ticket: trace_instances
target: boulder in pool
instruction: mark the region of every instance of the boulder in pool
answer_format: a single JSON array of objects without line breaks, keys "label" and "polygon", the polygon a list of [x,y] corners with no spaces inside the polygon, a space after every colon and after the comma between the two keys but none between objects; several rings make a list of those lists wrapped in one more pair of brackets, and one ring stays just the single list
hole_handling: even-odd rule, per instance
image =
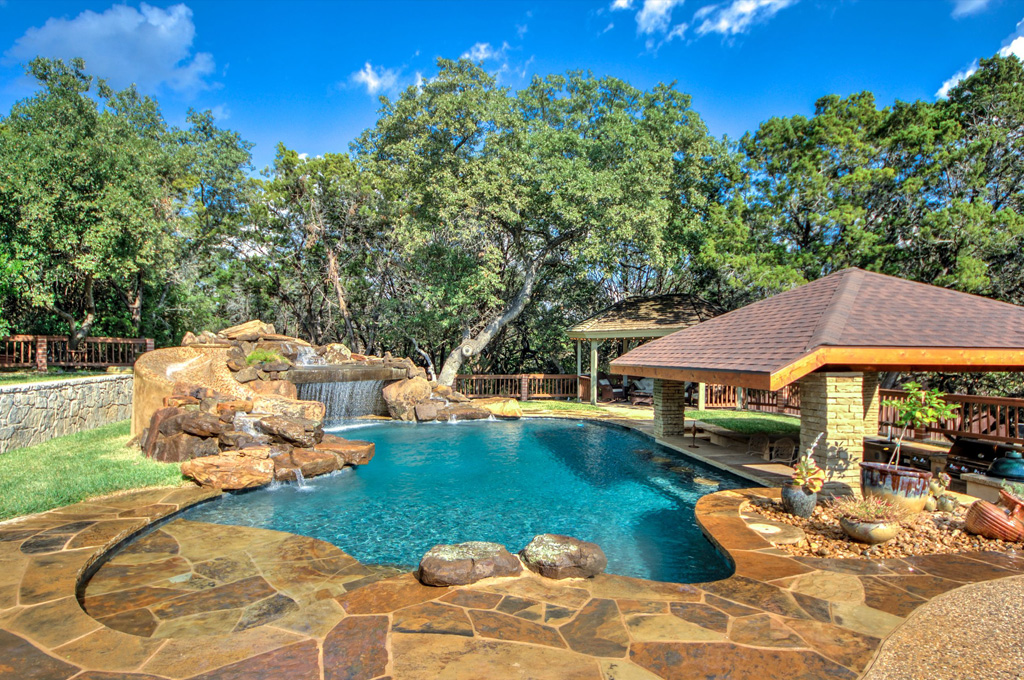
[{"label": "boulder in pool", "polygon": [[603,572],[607,565],[607,559],[601,548],[593,543],[562,535],[544,534],[536,536],[520,553],[523,563],[532,571],[546,577],[555,579],[574,578],[590,578]]},{"label": "boulder in pool", "polygon": [[258,487],[269,483],[274,478],[274,461],[268,458],[262,459],[236,455],[221,454],[192,459],[181,463],[181,472],[203,486],[226,490],[238,490]]},{"label": "boulder in pool", "polygon": [[411,422],[415,417],[415,405],[429,400],[431,395],[431,387],[426,379],[419,377],[409,379],[399,380],[388,385],[384,388],[382,394],[392,418]]},{"label": "boulder in pool", "polygon": [[499,418],[512,419],[522,418],[523,414],[518,400],[513,398],[501,397],[488,397],[490,398],[477,399],[472,402],[474,407],[483,409]]},{"label": "boulder in pool", "polygon": [[300,469],[304,478],[311,478],[338,470],[340,466],[336,456],[328,452],[311,449],[296,448],[288,455],[282,455],[274,457],[275,472],[273,477],[279,481],[295,481],[297,477],[295,470]]},{"label": "boulder in pool", "polygon": [[330,434],[324,434],[320,443],[316,445],[315,450],[328,452],[336,456],[340,465],[365,465],[373,458],[375,451],[375,443],[358,440],[349,440]]},{"label": "boulder in pool", "polygon": [[311,448],[321,441],[324,434],[321,423],[303,418],[277,415],[262,418],[257,423],[259,430],[281,441],[301,447]]},{"label": "boulder in pool", "polygon": [[521,562],[500,544],[485,542],[473,541],[451,545],[437,545],[430,549],[422,558],[416,575],[422,584],[433,586],[443,586],[466,585],[491,577],[516,576],[522,572]]}]

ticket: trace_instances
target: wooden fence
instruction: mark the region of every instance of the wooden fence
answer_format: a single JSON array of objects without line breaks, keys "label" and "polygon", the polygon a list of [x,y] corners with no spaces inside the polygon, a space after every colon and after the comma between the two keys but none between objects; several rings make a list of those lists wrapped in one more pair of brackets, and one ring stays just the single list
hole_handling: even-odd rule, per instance
[{"label": "wooden fence", "polygon": [[[908,430],[907,437],[924,440],[931,439],[942,440],[946,437],[961,436],[990,441],[1013,444],[1024,444],[1024,399],[952,394],[944,397],[947,403],[960,405],[958,411],[952,418],[915,430]],[[898,434],[902,428],[896,424],[895,408],[882,405],[879,411],[879,434]],[[905,398],[906,393],[900,390],[880,390],[880,400]]]},{"label": "wooden fence", "polygon": [[496,396],[516,398],[522,400],[528,400],[532,398],[574,398],[578,396],[577,376],[566,374],[518,374],[516,375],[461,375],[456,377],[456,390],[471,398],[479,398]]},{"label": "wooden fence", "polygon": [[32,368],[45,372],[49,366],[76,368],[105,368],[111,366],[132,366],[139,355],[154,348],[154,340],[149,338],[127,338],[91,337],[81,342],[77,349],[72,350],[67,336],[17,335],[0,339],[0,368]]}]

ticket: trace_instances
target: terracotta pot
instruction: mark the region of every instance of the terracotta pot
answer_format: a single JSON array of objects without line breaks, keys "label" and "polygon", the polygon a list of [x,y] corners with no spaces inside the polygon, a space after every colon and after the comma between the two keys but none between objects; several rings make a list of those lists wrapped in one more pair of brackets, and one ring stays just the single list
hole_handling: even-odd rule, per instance
[{"label": "terracotta pot", "polygon": [[781,489],[781,501],[785,510],[791,514],[798,517],[807,518],[812,515],[817,502],[817,494],[808,490],[804,487],[791,482],[786,482]]},{"label": "terracotta pot", "polygon": [[1011,516],[1020,521],[1024,522],[1024,503],[1015,496],[1004,489],[1000,489],[999,494],[1001,503],[1008,511]]},{"label": "terracotta pot", "polygon": [[1014,542],[1024,539],[1024,523],[1017,519],[1009,516],[1004,510],[993,504],[986,501],[979,500],[972,504],[965,518],[966,531],[992,539],[997,539]]},{"label": "terracotta pot", "polygon": [[882,498],[905,508],[909,513],[920,513],[924,508],[930,494],[929,485],[933,473],[913,468],[876,463],[860,462],[862,495]]},{"label": "terracotta pot", "polygon": [[901,527],[898,522],[863,522],[842,517],[840,517],[840,526],[849,537],[859,542],[870,544],[876,544],[883,543],[892,539],[899,533]]}]

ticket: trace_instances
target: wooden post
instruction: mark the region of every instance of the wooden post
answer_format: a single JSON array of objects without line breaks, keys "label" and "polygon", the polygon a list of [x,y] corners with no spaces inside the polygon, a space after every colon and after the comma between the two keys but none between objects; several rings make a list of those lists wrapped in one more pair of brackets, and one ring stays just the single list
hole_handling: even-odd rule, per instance
[{"label": "wooden post", "polygon": [[523,402],[529,400],[529,378],[527,374],[522,374],[520,377],[520,398]]},{"label": "wooden post", "polygon": [[582,402],[583,396],[579,379],[582,374],[582,342],[578,338],[576,341],[576,359],[577,391],[577,401]]},{"label": "wooden post", "polygon": [[150,338],[145,338],[145,352],[154,351],[155,347],[154,339]]},{"label": "wooden post", "polygon": [[47,340],[46,336],[36,336],[35,362],[37,371],[46,372],[48,367],[47,364]]},{"label": "wooden post", "polygon": [[697,385],[698,390],[697,399],[697,409],[701,411],[705,410],[706,406],[706,389],[707,387],[705,383],[701,382]]},{"label": "wooden post", "polygon": [[745,388],[737,387],[736,390],[736,410],[744,410],[745,392]]},{"label": "wooden post", "polygon": [[598,355],[597,351],[598,343],[596,340],[591,340],[590,363],[590,372],[591,376],[590,387],[590,404],[597,405],[598,370]]}]

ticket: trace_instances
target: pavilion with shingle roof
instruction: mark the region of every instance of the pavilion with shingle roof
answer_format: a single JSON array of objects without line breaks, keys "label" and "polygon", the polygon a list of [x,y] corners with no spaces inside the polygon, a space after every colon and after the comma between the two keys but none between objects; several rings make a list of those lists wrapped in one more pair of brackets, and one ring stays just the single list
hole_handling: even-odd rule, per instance
[{"label": "pavilion with shingle roof", "polygon": [[708,320],[720,313],[720,309],[695,296],[687,294],[666,294],[657,296],[629,298],[614,304],[598,312],[568,329],[567,335],[576,342],[577,358],[577,375],[582,376],[582,342],[590,342],[590,402],[596,404],[597,399],[597,387],[598,347],[602,342],[621,341],[624,347],[631,343],[660,338]]},{"label": "pavilion with shingle roof", "polygon": [[850,483],[863,452],[863,437],[876,431],[878,407],[878,371],[968,372],[1024,371],[1024,307],[921,283],[851,268],[717,317],[643,345],[611,362],[612,372],[655,379],[655,434],[662,436],[682,433],[682,382],[698,381],[773,391],[799,381],[801,398],[801,448],[806,449],[822,432],[830,450],[818,456],[820,465],[828,452],[835,479]]}]

